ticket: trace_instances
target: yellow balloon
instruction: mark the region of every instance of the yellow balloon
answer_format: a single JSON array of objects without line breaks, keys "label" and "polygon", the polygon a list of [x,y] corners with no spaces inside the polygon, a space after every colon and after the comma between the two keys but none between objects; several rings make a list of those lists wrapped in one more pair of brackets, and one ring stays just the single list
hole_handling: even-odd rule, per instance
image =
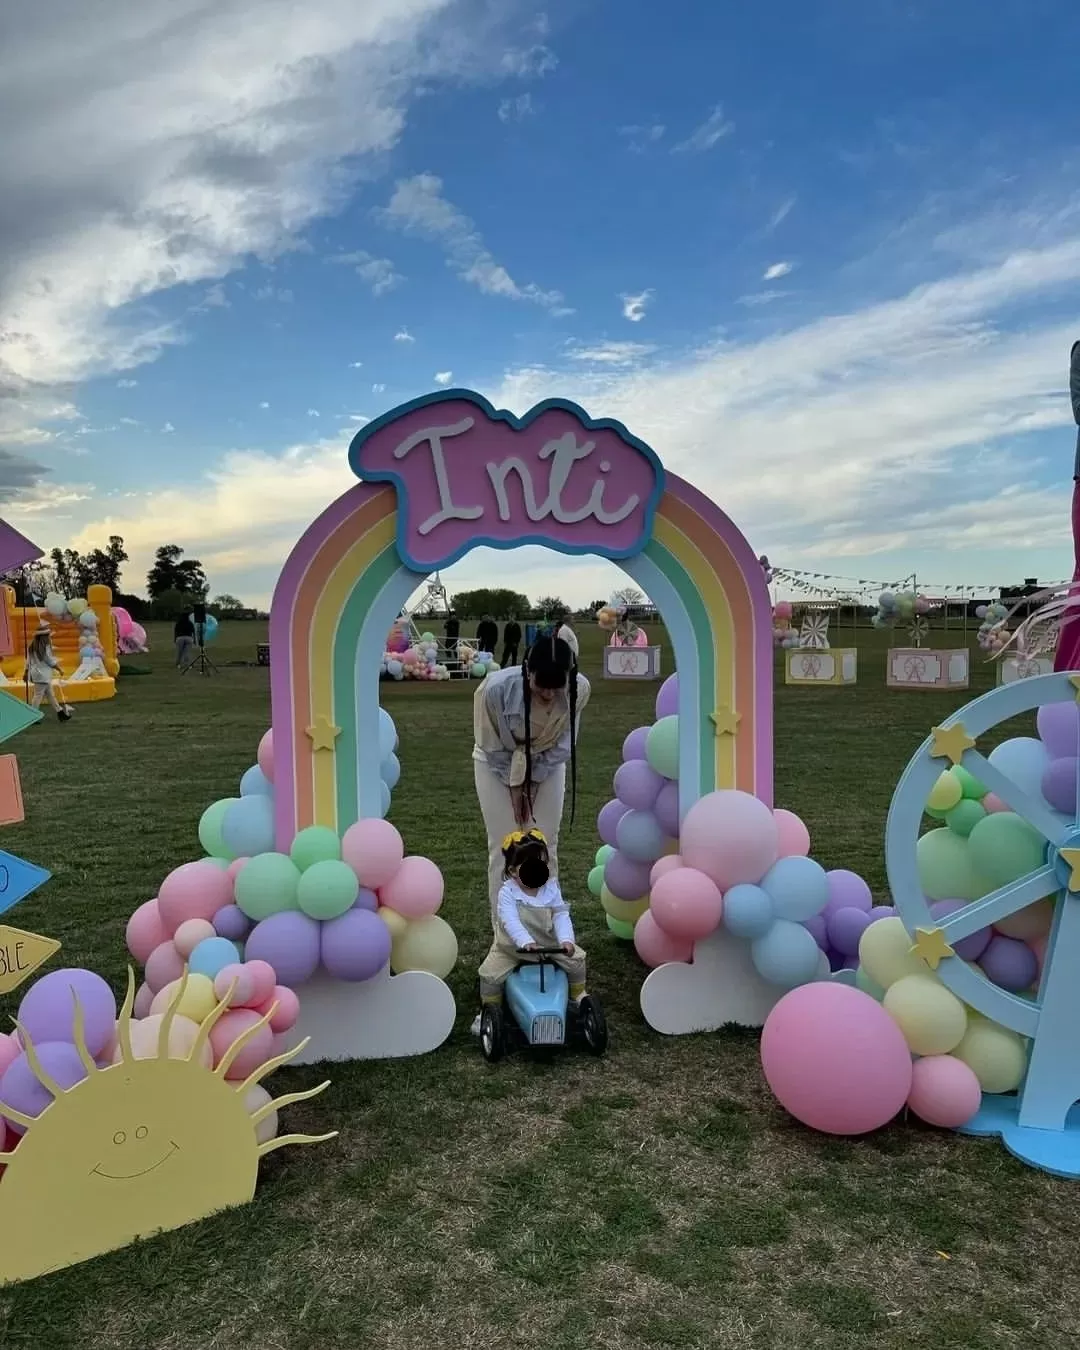
[{"label": "yellow balloon", "polygon": [[[131,1038],[132,1054],[135,1059],[153,1059],[158,1057],[160,1029],[164,1019],[163,1014],[152,1014],[147,1017],[131,1023]],[[188,1059],[198,1035],[199,1026],[188,1017],[177,1015],[173,1020],[169,1033],[167,1059]],[[207,1068],[212,1067],[212,1049],[207,1039],[199,1056],[199,1062]],[[122,1058],[122,1051],[118,1044],[112,1056],[113,1063],[119,1063]]]},{"label": "yellow balloon", "polygon": [[[262,1107],[271,1102],[271,1095],[262,1085],[254,1085],[245,1095],[244,1102],[245,1108],[250,1115],[254,1115]],[[256,1127],[255,1133],[258,1143],[262,1144],[267,1142],[276,1136],[278,1128],[278,1112],[274,1110],[264,1117]]]},{"label": "yellow balloon", "polygon": [[1027,1054],[1023,1039],[1016,1032],[980,1017],[969,1021],[968,1029],[953,1053],[973,1070],[984,1092],[1003,1093],[1015,1090],[1021,1082],[1027,1067]]},{"label": "yellow balloon", "polygon": [[[188,975],[187,984],[182,997],[176,1007],[176,1013],[199,1024],[213,1011],[218,1002],[212,981],[205,975],[195,973]],[[164,1014],[175,1000],[180,990],[182,981],[176,980],[163,987],[153,998],[150,1008],[151,1014]]]},{"label": "yellow balloon", "polygon": [[905,976],[928,973],[928,968],[922,960],[911,952],[912,940],[898,916],[876,921],[865,929],[859,944],[859,960],[869,977],[884,990]]},{"label": "yellow balloon", "polygon": [[450,973],[457,961],[458,945],[456,935],[448,923],[436,914],[407,922],[405,932],[393,942],[391,956],[391,969],[398,974],[410,970],[425,971],[442,978]]},{"label": "yellow balloon", "polygon": [[396,940],[403,936],[408,926],[409,921],[395,910],[385,907],[380,907],[377,912],[389,930],[392,939]]},{"label": "yellow balloon", "polygon": [[962,788],[958,779],[949,771],[945,771],[937,779],[928,798],[927,805],[930,809],[941,812],[947,812],[957,805],[962,797]]},{"label": "yellow balloon", "polygon": [[961,1042],[967,1028],[965,1005],[930,973],[906,975],[889,986],[883,1000],[883,1006],[899,1027],[911,1051],[920,1056],[950,1053]]},{"label": "yellow balloon", "polygon": [[1043,899],[1005,918],[995,922],[994,926],[997,931],[1008,937],[1028,941],[1045,936],[1050,932],[1054,911],[1053,902],[1049,899]]},{"label": "yellow balloon", "polygon": [[633,901],[624,901],[616,897],[604,886],[601,893],[601,904],[606,913],[616,920],[633,924],[649,907],[649,896]]}]

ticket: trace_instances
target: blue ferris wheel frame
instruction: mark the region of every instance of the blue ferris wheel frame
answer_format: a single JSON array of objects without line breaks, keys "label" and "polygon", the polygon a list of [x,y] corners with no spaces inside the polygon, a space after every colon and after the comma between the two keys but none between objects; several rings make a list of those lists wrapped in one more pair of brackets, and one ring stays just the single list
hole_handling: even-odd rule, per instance
[{"label": "blue ferris wheel frame", "polygon": [[[1080,1067],[1080,824],[1031,796],[987,760],[974,743],[999,724],[1052,703],[1080,700],[1080,675],[1056,673],[1001,686],[966,705],[933,731],[912,759],[897,785],[886,824],[886,870],[896,910],[913,941],[922,933],[940,933],[949,946],[1043,898],[1060,895],[1048,944],[1038,999],[1031,1001],[999,988],[954,954],[943,957],[935,972],[945,985],[968,1005],[1033,1041],[1026,1078],[1016,1096],[984,1096],[982,1109],[964,1132],[1000,1135],[1009,1151],[1031,1164],[1063,1176],[1080,1176]],[[939,921],[933,917],[919,880],[916,849],[927,799],[940,773],[954,763],[961,765],[1048,840],[1045,865]]]}]

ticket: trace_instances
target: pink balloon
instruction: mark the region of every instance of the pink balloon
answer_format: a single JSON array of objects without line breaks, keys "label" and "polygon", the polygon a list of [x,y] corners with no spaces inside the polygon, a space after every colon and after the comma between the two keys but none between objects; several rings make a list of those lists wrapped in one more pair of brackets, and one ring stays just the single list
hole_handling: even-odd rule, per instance
[{"label": "pink balloon", "polygon": [[704,872],[723,892],[737,884],[759,882],[779,856],[779,832],[773,813],[755,796],[736,790],[721,790],[703,797],[687,812],[680,837],[681,851],[686,867]]},{"label": "pink balloon", "polygon": [[851,986],[824,981],[804,985],[789,992],[775,1005],[763,1028],[760,1049],[765,1078],[778,1101],[797,1119],[815,1130],[838,1135],[859,1135],[884,1126],[904,1106],[912,1087],[912,1064],[909,1049],[898,1026],[874,998]]},{"label": "pink balloon", "polygon": [[252,981],[252,1000],[254,1004],[264,1003],[272,994],[276,985],[277,979],[274,969],[267,961],[255,959],[244,963],[243,968]]},{"label": "pink balloon", "polygon": [[150,1015],[150,1009],[155,993],[148,983],[143,983],[137,990],[133,1006],[133,1016],[137,1021]]},{"label": "pink balloon", "polygon": [[269,1023],[270,1029],[275,1035],[289,1031],[294,1027],[299,1017],[300,1005],[299,999],[295,992],[286,986],[276,986],[271,996],[255,1009],[261,1015],[266,1015],[274,1004],[278,1005]]},{"label": "pink balloon", "polygon": [[4,1072],[10,1063],[21,1054],[21,1046],[14,1034],[6,1034],[0,1033],[0,1077]]},{"label": "pink balloon", "polygon": [[441,905],[444,892],[444,883],[442,875],[435,863],[423,857],[414,856],[404,858],[393,878],[379,890],[379,902],[409,919],[426,917],[435,914]]},{"label": "pink balloon", "polygon": [[971,1119],[981,1106],[982,1095],[978,1077],[967,1064],[952,1055],[942,1054],[922,1058],[913,1063],[912,1084],[906,1103],[913,1113],[930,1124],[948,1128],[958,1128]]},{"label": "pink balloon", "polygon": [[988,793],[982,799],[980,803],[985,811],[990,814],[997,813],[1006,813],[1011,811],[1010,807],[994,793]]},{"label": "pink balloon", "polygon": [[[235,1009],[224,1013],[210,1033],[210,1042],[216,1067],[228,1049],[244,1031],[261,1020],[259,1012],[251,1009]],[[272,1057],[274,1037],[269,1025],[265,1025],[243,1048],[231,1065],[225,1076],[228,1081],[242,1080]]]},{"label": "pink balloon", "polygon": [[660,858],[653,864],[650,875],[650,888],[654,886],[661,877],[684,866],[681,856],[677,854],[671,854]]},{"label": "pink balloon", "polygon": [[126,931],[126,943],[129,951],[136,961],[144,965],[153,950],[167,940],[169,936],[165,929],[160,915],[157,898],[146,901],[140,905],[128,920]]},{"label": "pink balloon", "polygon": [[362,887],[377,890],[389,883],[402,865],[404,854],[404,844],[396,828],[387,821],[379,819],[366,819],[355,823],[347,829],[342,839],[342,858],[355,872]]},{"label": "pink balloon", "polygon": [[245,857],[241,857],[230,862],[226,870],[226,874],[234,884],[238,874],[250,859]]},{"label": "pink balloon", "polygon": [[671,962],[689,962],[693,954],[693,944],[691,940],[672,937],[659,926],[651,912],[645,911],[634,925],[633,940],[638,955],[645,964],[653,968]]},{"label": "pink balloon", "polygon": [[216,935],[216,931],[212,923],[204,919],[190,919],[180,924],[173,936],[173,942],[179,954],[185,958],[189,957],[199,943]]},{"label": "pink balloon", "polygon": [[255,962],[246,965],[234,962],[220,969],[214,980],[214,994],[219,1001],[229,998],[229,1007],[251,1007],[258,1001],[255,997],[255,980],[248,967]]},{"label": "pink balloon", "polygon": [[272,784],[274,780],[274,769],[273,736],[272,729],[267,729],[260,741],[257,753],[257,763],[265,778]]},{"label": "pink balloon", "polygon": [[155,995],[167,984],[182,977],[183,971],[183,961],[170,939],[166,940],[152,951],[145,964],[144,977],[146,984]]},{"label": "pink balloon", "polygon": [[218,910],[233,901],[233,883],[226,871],[213,859],[202,859],[179,866],[165,878],[159,889],[158,906],[164,930],[171,935],[186,920],[199,918],[211,921]]},{"label": "pink balloon", "polygon": [[657,925],[668,935],[676,940],[693,941],[706,937],[719,926],[722,912],[722,894],[712,880],[702,872],[686,866],[670,871],[658,880],[652,891],[650,899],[650,911]]},{"label": "pink balloon", "polygon": [[809,830],[801,819],[793,813],[783,809],[776,809],[773,814],[777,826],[779,846],[779,857],[808,856],[810,851],[810,837]]}]

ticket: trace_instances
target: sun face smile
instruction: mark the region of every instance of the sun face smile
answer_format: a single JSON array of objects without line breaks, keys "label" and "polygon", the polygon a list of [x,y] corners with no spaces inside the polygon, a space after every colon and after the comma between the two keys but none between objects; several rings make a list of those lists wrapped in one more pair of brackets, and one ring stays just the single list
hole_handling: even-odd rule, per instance
[{"label": "sun face smile", "polygon": [[161,1167],[179,1150],[179,1146],[171,1140],[169,1150],[156,1162],[141,1170],[127,1173],[104,1172],[100,1164],[96,1165],[91,1171],[91,1175],[97,1175],[105,1179],[116,1180],[132,1180],[145,1176]]}]

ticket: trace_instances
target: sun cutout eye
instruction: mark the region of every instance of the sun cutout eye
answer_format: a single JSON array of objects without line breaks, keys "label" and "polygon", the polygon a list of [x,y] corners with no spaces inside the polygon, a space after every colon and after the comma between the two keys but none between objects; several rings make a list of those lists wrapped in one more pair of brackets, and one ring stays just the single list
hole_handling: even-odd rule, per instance
[{"label": "sun cutout eye", "polygon": [[135,1137],[139,1140],[145,1139],[148,1134],[148,1128],[145,1126],[141,1126],[137,1128]]},{"label": "sun cutout eye", "polygon": [[126,1133],[122,1130],[116,1132],[113,1136],[113,1143],[116,1145],[123,1145],[126,1140]]}]

